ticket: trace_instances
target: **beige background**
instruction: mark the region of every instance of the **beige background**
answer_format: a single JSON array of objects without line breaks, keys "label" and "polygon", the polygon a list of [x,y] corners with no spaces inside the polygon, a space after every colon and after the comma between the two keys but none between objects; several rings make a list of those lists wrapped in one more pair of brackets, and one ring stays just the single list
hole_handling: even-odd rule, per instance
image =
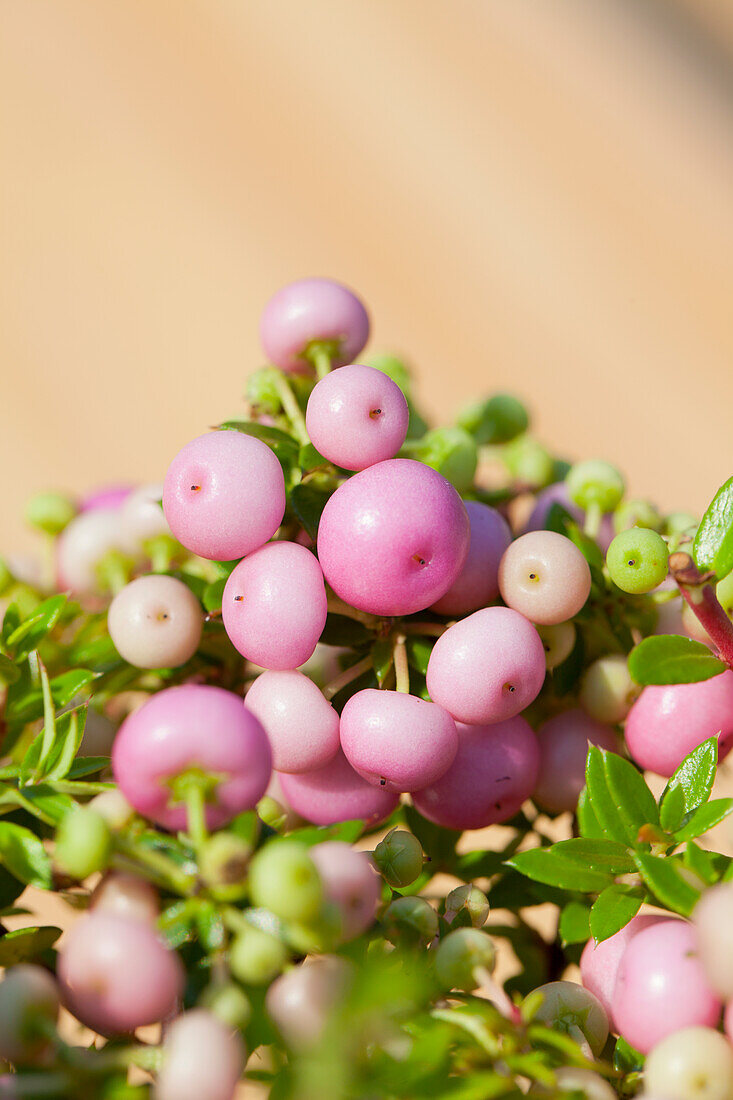
[{"label": "beige background", "polygon": [[406,350],[420,369],[427,406],[447,417],[472,394],[495,387],[516,389],[532,403],[541,436],[568,454],[606,456],[628,468],[633,488],[670,507],[700,508],[731,469],[733,212],[733,23],[728,6],[707,0],[123,0],[1,0],[0,455],[4,478],[0,544],[8,551],[27,544],[18,512],[27,492],[48,485],[82,489],[106,480],[157,478],[182,442],[237,409],[245,373],[260,362],[256,321],[267,296],[283,282],[311,272],[341,278],[363,293],[374,318],[374,346]]}]

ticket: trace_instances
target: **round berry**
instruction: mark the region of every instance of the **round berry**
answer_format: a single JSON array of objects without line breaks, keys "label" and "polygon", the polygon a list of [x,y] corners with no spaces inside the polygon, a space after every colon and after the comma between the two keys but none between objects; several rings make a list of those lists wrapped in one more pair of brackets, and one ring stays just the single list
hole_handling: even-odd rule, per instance
[{"label": "round berry", "polygon": [[561,623],[537,626],[538,633],[542,641],[545,652],[545,661],[547,670],[552,671],[564,662],[570,655],[574,648],[577,636],[577,632],[573,622],[565,622]]},{"label": "round berry", "polygon": [[199,1005],[211,1011],[217,1018],[230,1027],[244,1030],[252,1018],[252,1005],[246,994],[236,982],[215,980],[203,991],[199,1001]]},{"label": "round berry", "polygon": [[523,486],[543,487],[551,483],[555,474],[555,463],[547,448],[531,437],[523,434],[514,440],[503,450],[502,459],[516,482]]},{"label": "round berry", "polygon": [[5,970],[3,979],[0,983],[0,1056],[17,1066],[32,1063],[42,1058],[49,1048],[49,1040],[40,1024],[47,1023],[55,1024],[59,1009],[59,996],[56,984],[51,974],[40,966],[28,964],[20,964]]},{"label": "round berry", "polygon": [[610,654],[597,659],[587,669],[582,679],[579,696],[580,704],[590,717],[600,722],[616,724],[624,720],[641,692],[641,687],[634,682],[629,673],[627,660],[624,654]]},{"label": "round berry", "polygon": [[298,670],[283,671],[266,671],[259,675],[245,696],[245,705],[260,721],[267,734],[272,749],[273,767],[278,771],[295,773],[312,771],[325,765],[334,757],[339,748],[339,715],[310,678]]},{"label": "round berry", "polygon": [[432,609],[440,614],[453,616],[465,614],[486,606],[495,600],[499,591],[498,575],[500,559],[511,542],[511,533],[507,523],[498,511],[478,501],[465,501],[470,527],[470,537],[468,553],[460,574],[445,594],[432,605]]},{"label": "round berry", "polygon": [[625,482],[619,471],[609,463],[598,460],[587,460],[575,464],[567,474],[565,481],[570,498],[575,504],[584,509],[595,506],[603,512],[613,512],[621,502],[625,489]]},{"label": "round berry", "polygon": [[391,902],[384,914],[385,936],[393,945],[412,946],[431,944],[438,933],[439,925],[437,913],[426,899],[418,896],[403,896]]},{"label": "round berry", "polygon": [[460,913],[466,913],[472,927],[479,928],[485,924],[490,912],[490,906],[486,895],[474,885],[469,883],[455,888],[447,895],[444,915],[447,923],[452,923]]},{"label": "round berry", "polygon": [[203,627],[203,614],[199,602],[185,583],[171,576],[151,574],[136,578],[124,587],[113,599],[108,611],[108,628],[110,636],[119,654],[132,665],[142,668],[174,668],[186,663],[197,651]]},{"label": "round berry", "polygon": [[714,1027],[719,1020],[722,1006],[707,980],[697,953],[697,936],[693,926],[684,921],[666,920],[641,930],[629,942],[619,964],[612,1000],[613,1017],[621,1035],[634,1047],[645,1054],[664,1038],[683,1028],[698,1026]]},{"label": "round berry", "polygon": [[489,398],[465,408],[458,417],[458,424],[473,435],[479,445],[494,445],[508,442],[525,431],[530,423],[526,407],[515,396],[508,394],[496,394]]},{"label": "round berry", "polygon": [[340,727],[341,747],[351,766],[370,783],[399,792],[414,791],[430,784],[446,772],[456,755],[458,744],[455,722],[441,706],[402,692],[372,689],[365,689],[350,697],[342,712]]},{"label": "round berry", "polygon": [[410,454],[437,471],[445,478],[461,493],[466,492],[472,487],[478,463],[478,448],[472,436],[460,427],[441,427],[429,431],[410,447]]},{"label": "round berry", "polygon": [[66,526],[56,542],[56,552],[57,582],[60,589],[69,589],[77,595],[87,595],[99,592],[102,586],[97,570],[103,558],[112,551],[122,552],[123,548],[123,538],[119,515],[116,509],[102,507],[80,513]]},{"label": "round berry", "polygon": [[225,430],[208,433],[193,439],[178,452],[167,471],[162,498],[165,517],[175,538],[188,550],[205,558],[221,560],[237,559],[263,546],[274,534],[282,521],[285,508],[285,491],[282,467],[270,448],[258,438],[236,431]]},{"label": "round berry", "polygon": [[608,1019],[602,1005],[591,992],[574,982],[568,981],[555,981],[539,986],[536,991],[542,994],[543,1000],[534,1018],[558,1031],[571,1033],[581,1031],[595,1056],[600,1055],[609,1033]]},{"label": "round berry", "polygon": [[700,959],[708,980],[714,991],[727,1000],[733,998],[733,883],[717,883],[706,890],[694,909],[693,918],[697,930]]},{"label": "round berry", "polygon": [[729,1100],[733,1093],[733,1049],[727,1039],[717,1031],[709,1027],[690,1027],[676,1031],[659,1042],[647,1056],[644,1071],[645,1096],[652,1091],[668,1100]]},{"label": "round berry", "polygon": [[246,875],[252,852],[252,844],[234,833],[219,831],[206,841],[199,853],[199,870],[201,878],[219,900],[236,900],[244,894]]},{"label": "round berry", "polygon": [[677,918],[667,918],[652,914],[644,914],[633,918],[617,933],[598,943],[591,938],[584,947],[580,961],[580,970],[582,983],[601,1003],[608,1017],[612,1030],[617,1031],[612,1009],[612,1000],[619,966],[626,948],[634,936],[644,929],[663,920]]},{"label": "round berry", "polygon": [[[568,1094],[581,1097],[585,1100],[617,1100],[617,1093],[603,1077],[591,1070],[579,1067],[561,1066],[554,1071],[555,1082],[564,1096]],[[546,1095],[545,1090],[533,1085],[529,1091],[528,1095]]]},{"label": "round berry", "polygon": [[499,568],[499,587],[505,603],[534,622],[545,625],[557,624],[572,618],[584,605],[590,592],[591,582],[590,568],[584,556],[569,538],[551,531],[539,531],[525,534],[512,543],[503,555]]},{"label": "round berry", "polygon": [[616,510],[613,516],[614,529],[618,533],[634,527],[651,529],[657,532],[661,529],[663,521],[657,509],[650,502],[643,500],[629,500],[622,503]]},{"label": "round berry", "polygon": [[310,957],[303,963],[283,974],[273,982],[268,991],[265,1002],[268,1015],[289,1047],[298,1051],[304,1050],[314,1045],[321,1037],[329,1018],[343,996],[349,980],[349,968],[346,960],[337,956]]},{"label": "round berry", "polygon": [[424,857],[421,844],[413,834],[394,828],[378,843],[373,855],[375,864],[389,885],[401,889],[410,885],[423,873]]},{"label": "round berry", "polygon": [[721,762],[733,748],[733,671],[727,670],[720,674],[701,682],[645,687],[631,709],[626,720],[625,737],[628,750],[634,761],[642,767],[663,776],[671,776],[685,757],[704,741],[712,737],[718,737],[718,757]]},{"label": "round berry", "polygon": [[140,552],[145,542],[162,535],[170,535],[170,530],[161,505],[164,487],[162,483],[153,483],[140,486],[129,493],[124,500],[120,509],[120,522],[129,552]]},{"label": "round berry", "polygon": [[[525,533],[542,529],[546,526],[549,514],[554,504],[560,505],[581,528],[585,525],[585,511],[572,502],[569,496],[565,482],[556,482],[538,493],[535,499],[535,505],[525,525]],[[613,539],[615,533],[611,513],[605,513],[602,517],[596,540],[601,548],[605,550]]]},{"label": "round berry", "polygon": [[635,527],[617,534],[607,550],[606,562],[611,579],[624,593],[641,594],[649,592],[663,582],[667,574],[668,562],[668,551],[666,542],[657,532],[643,527]]},{"label": "round berry", "polygon": [[430,657],[427,670],[427,686],[432,700],[446,710],[458,721],[480,725],[503,721],[525,709],[538,695],[545,678],[545,656],[543,644],[535,628],[523,615],[509,608],[492,607],[480,610],[454,624],[437,640]]},{"label": "round berry", "polygon": [[154,1100],[200,1100],[203,1096],[208,1100],[233,1100],[239,1079],[245,1065],[246,1053],[239,1034],[220,1020],[214,1013],[202,1008],[196,1008],[181,1015],[167,1028],[162,1045],[163,1061],[153,1091]]},{"label": "round berry", "polygon": [[110,912],[128,920],[139,920],[152,926],[156,923],[159,913],[159,900],[155,888],[146,880],[130,873],[116,871],[106,874],[96,887],[91,898],[91,907],[95,912],[100,911]]},{"label": "round berry", "polygon": [[288,959],[288,952],[283,942],[276,936],[254,925],[249,925],[238,932],[230,947],[229,954],[229,962],[232,973],[240,981],[248,985],[267,985],[283,971]]},{"label": "round berry", "polygon": [[76,506],[71,498],[64,494],[51,492],[42,492],[36,494],[28,500],[25,510],[25,519],[28,524],[48,535],[55,536],[59,534],[75,516],[77,512]]},{"label": "round berry", "polygon": [[404,443],[407,433],[409,413],[406,399],[399,387],[381,371],[365,365],[351,364],[326,376],[317,383],[309,398],[306,413],[306,425],[311,441],[321,455],[338,466],[350,470],[362,470],[378,462],[393,458]]},{"label": "round berry", "polygon": [[315,824],[326,825],[348,820],[362,820],[368,824],[373,825],[387,818],[397,805],[399,796],[390,790],[370,784],[351,767],[343,753],[339,751],[333,759],[322,768],[304,774],[292,775],[277,772],[277,777],[286,800],[291,809],[305,819]]},{"label": "round berry", "polygon": [[307,549],[293,542],[273,542],[252,553],[237,565],[230,575],[224,589],[222,604],[223,621],[228,636],[237,650],[250,661],[268,669],[291,670],[302,664],[312,656],[326,622],[327,602],[322,570],[315,556]]},{"label": "round berry", "polygon": [[320,915],[324,894],[322,882],[308,848],[298,841],[285,839],[274,839],[261,848],[253,858],[250,867],[249,883],[251,899],[254,905],[266,908],[282,920],[306,923]]},{"label": "round berry", "polygon": [[471,726],[458,724],[458,752],[452,765],[438,781],[413,795],[414,805],[423,816],[443,827],[460,830],[477,829],[508,820],[531,795],[536,783],[539,764],[539,751],[536,738],[525,718],[518,716],[490,726]]},{"label": "round berry", "polygon": [[493,941],[487,933],[475,928],[460,928],[449,933],[441,939],[435,955],[435,967],[436,977],[441,987],[446,990],[455,989],[470,991],[481,985],[482,980],[481,971],[493,972],[496,959],[496,951]]},{"label": "round berry", "polygon": [[109,509],[116,510],[120,508],[128,496],[133,491],[134,485],[120,485],[103,486],[85,495],[80,502],[79,507],[80,512],[92,511],[98,509]]},{"label": "round berry", "polygon": [[384,616],[407,615],[428,607],[445,594],[460,574],[468,551],[470,528],[466,510],[454,488],[440,474],[418,461],[395,459],[376,464],[352,477],[333,492],[322,514],[318,534],[318,555],[327,581],[342,599],[361,610]]},{"label": "round berry", "polygon": [[556,813],[567,811],[575,812],[580,793],[585,784],[585,767],[589,744],[593,744],[609,751],[618,752],[618,744],[614,730],[610,726],[599,723],[589,717],[581,709],[573,709],[554,716],[542,725],[537,732],[540,754],[539,778],[532,797],[535,802],[546,810]]},{"label": "round berry", "polygon": [[363,304],[348,288],[337,282],[323,278],[306,278],[287,285],[278,291],[268,302],[263,312],[260,324],[260,336],[263,348],[269,360],[283,371],[300,372],[308,367],[310,346],[317,344],[326,346],[330,353],[332,367],[339,367],[354,362],[369,338],[369,319]]},{"label": "round berry", "polygon": [[335,906],[339,915],[340,937],[343,941],[351,940],[365,932],[373,924],[381,893],[381,881],[367,853],[353,848],[348,843],[337,841],[325,841],[310,848],[310,855],[320,877],[326,901]]},{"label": "round berry", "polygon": [[89,806],[102,816],[112,830],[116,831],[124,828],[131,822],[135,815],[134,809],[117,788],[103,791],[91,800]]},{"label": "round berry", "polygon": [[245,708],[238,695],[210,685],[185,684],[160,691],[124,721],[113,744],[112,761],[113,774],[124,796],[137,812],[171,830],[185,829],[187,825],[186,806],[175,799],[170,783],[188,772],[210,774],[212,784],[206,815],[209,828],[219,827],[244,810],[253,808],[266,789],[271,775],[271,753],[266,734],[256,717]]},{"label": "round berry", "polygon": [[112,836],[108,825],[103,816],[88,806],[77,806],[64,815],[57,829],[54,856],[55,863],[60,870],[74,878],[81,880],[96,872],[103,870],[108,864],[112,850]]}]

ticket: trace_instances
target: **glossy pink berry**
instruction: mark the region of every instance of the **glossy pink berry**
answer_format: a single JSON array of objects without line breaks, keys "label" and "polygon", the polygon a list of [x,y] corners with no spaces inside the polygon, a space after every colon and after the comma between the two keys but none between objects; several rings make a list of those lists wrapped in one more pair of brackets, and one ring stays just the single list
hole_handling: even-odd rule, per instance
[{"label": "glossy pink berry", "polygon": [[154,1100],[232,1100],[246,1060],[246,1052],[238,1032],[229,1027],[212,1012],[204,1008],[195,1008],[181,1015],[166,1030],[163,1043],[163,1062],[153,1092]]},{"label": "glossy pink berry", "polygon": [[233,430],[211,432],[193,439],[178,452],[167,471],[162,497],[165,517],[173,534],[186,549],[205,558],[221,560],[232,560],[248,554],[262,546],[274,535],[282,520],[285,508],[284,476],[279,462],[268,446],[257,438]]},{"label": "glossy pink berry", "polygon": [[108,631],[117,651],[123,658],[136,667],[157,669],[178,667],[188,661],[198,649],[203,627],[203,612],[201,606],[191,590],[184,582],[167,575],[150,574],[136,578],[119,591],[112,601],[108,611]]},{"label": "glossy pink berry", "polygon": [[413,794],[414,805],[423,816],[444,827],[461,830],[476,829],[507,820],[514,815],[531,795],[536,782],[539,764],[539,751],[535,735],[524,718],[517,716],[503,722],[488,726],[458,724],[458,751],[453,764],[437,782]]},{"label": "glossy pink berry", "polygon": [[461,572],[468,550],[470,529],[467,513],[457,492],[448,481],[425,464],[404,458],[379,463],[353,476],[333,493],[322,514],[318,535],[318,555],[327,581],[341,598],[353,606],[380,616],[406,615],[428,607],[445,594]]},{"label": "glossy pink berry", "polygon": [[618,752],[618,742],[613,728],[593,720],[580,709],[573,709],[556,715],[543,724],[537,732],[540,754],[539,778],[532,799],[541,807],[554,813],[575,811],[580,793],[585,783],[585,767],[589,743],[610,751]]},{"label": "glossy pink berry", "polygon": [[325,841],[310,848],[310,856],[320,876],[326,901],[334,904],[339,913],[341,938],[345,941],[350,940],[366,931],[373,923],[381,895],[381,880],[368,854],[353,848],[350,844],[339,841]]},{"label": "glossy pink berry", "polygon": [[406,398],[398,386],[383,372],[370,366],[351,364],[327,375],[316,384],[309,398],[306,413],[306,426],[312,443],[323,456],[338,466],[350,470],[362,470],[378,462],[393,458],[404,443],[407,434],[409,414]]},{"label": "glossy pink berry", "polygon": [[625,728],[625,738],[630,755],[642,768],[651,770],[663,776],[671,776],[684,758],[706,739],[718,736],[718,758],[723,761],[733,746],[733,671],[728,670],[707,680],[695,683],[645,687],[629,712]]},{"label": "glossy pink berry", "polygon": [[279,783],[289,807],[303,818],[315,824],[326,825],[347,820],[362,820],[370,824],[375,824],[385,819],[395,809],[399,800],[398,795],[390,790],[370,784],[351,767],[343,753],[339,751],[332,761],[320,769],[298,775],[278,773]]},{"label": "glossy pink berry", "polygon": [[653,914],[644,914],[633,918],[618,932],[597,944],[592,938],[587,942],[583,950],[580,961],[581,980],[586,989],[593,993],[605,1009],[612,1030],[617,1030],[613,1016],[612,1001],[620,962],[627,947],[635,935],[643,930],[668,918]]},{"label": "glossy pink berry", "polygon": [[118,508],[99,507],[82,512],[72,519],[59,536],[56,543],[57,582],[60,589],[69,589],[77,595],[88,595],[100,591],[100,579],[96,570],[105,556],[112,551],[122,552],[124,548],[122,531]]},{"label": "glossy pink berry", "polygon": [[511,542],[511,532],[506,521],[498,511],[478,501],[465,501],[465,505],[470,525],[470,538],[468,554],[459,576],[447,592],[432,605],[432,610],[444,615],[463,615],[486,606],[495,600],[499,592],[498,579],[499,564],[504,553]]},{"label": "glossy pink berry", "polygon": [[534,626],[521,614],[509,608],[493,607],[480,610],[454,624],[437,641],[430,656],[427,672],[427,686],[432,700],[447,710],[456,720],[470,724],[483,725],[503,721],[525,709],[537,696],[544,681],[546,669],[543,643]]},{"label": "glossy pink berry", "polygon": [[323,574],[317,559],[310,551],[295,543],[282,541],[272,543],[252,553],[237,565],[228,578],[223,594],[222,612],[225,629],[235,648],[250,661],[265,668],[280,670],[297,668],[312,656],[326,621],[327,603]]},{"label": "glossy pink berry", "polygon": [[645,1054],[665,1037],[683,1028],[698,1026],[715,1027],[720,1017],[722,1004],[709,985],[698,956],[696,931],[692,925],[684,921],[670,920],[657,923],[637,933],[624,951],[618,970],[612,1001],[612,1013],[619,1032],[634,1047]]},{"label": "glossy pink berry", "polygon": [[338,282],[323,278],[306,278],[287,285],[278,291],[268,302],[263,312],[260,324],[260,338],[268,360],[283,371],[300,372],[309,366],[307,354],[310,346],[317,343],[327,346],[331,354],[331,366],[338,367],[354,362],[369,338],[369,318],[363,305],[353,292]]},{"label": "glossy pink berry", "polygon": [[551,625],[566,621],[578,613],[585,603],[590,592],[591,580],[590,568],[584,556],[571,540],[552,531],[538,531],[525,534],[511,544],[503,555],[499,568],[499,587],[505,603],[534,622],[543,625]]},{"label": "glossy pink berry", "polygon": [[371,689],[364,689],[351,697],[342,711],[340,730],[342,749],[351,766],[370,783],[399,792],[413,791],[428,785],[443,775],[455,757],[459,745],[454,719],[441,707],[403,692]]},{"label": "glossy pink berry", "polygon": [[311,771],[324,766],[334,757],[339,748],[339,716],[314,682],[300,671],[265,671],[254,681],[245,698],[245,705],[260,721],[267,734],[272,750],[273,766],[277,771],[297,773]]},{"label": "glossy pink berry", "polygon": [[209,828],[218,828],[242,811],[253,808],[266,789],[271,775],[271,753],[266,734],[257,718],[244,707],[238,695],[213,686],[187,684],[166,689],[155,695],[122,723],[113,746],[112,767],[115,779],[127,800],[141,814],[171,830],[185,829],[187,824],[186,806],[174,799],[171,782],[187,772],[208,774],[213,782],[206,809]]},{"label": "glossy pink berry", "polygon": [[131,920],[106,912],[92,912],[76,922],[67,933],[59,954],[57,974],[65,1003],[76,1018],[93,1030],[105,1035],[123,1034],[164,1019],[172,1013],[183,990],[184,978],[183,968],[177,955],[168,949],[150,926],[138,920]]}]

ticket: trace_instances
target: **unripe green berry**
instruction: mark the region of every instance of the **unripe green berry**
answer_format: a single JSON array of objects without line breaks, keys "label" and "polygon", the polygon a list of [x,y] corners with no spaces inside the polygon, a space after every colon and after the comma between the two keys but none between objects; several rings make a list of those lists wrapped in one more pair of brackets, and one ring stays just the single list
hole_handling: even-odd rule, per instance
[{"label": "unripe green berry", "polygon": [[385,353],[380,353],[371,356],[364,360],[367,365],[384,373],[401,389],[405,396],[409,397],[411,389],[411,373],[404,361],[393,355]]},{"label": "unripe green berry", "polygon": [[648,528],[658,532],[661,528],[663,523],[662,517],[658,511],[649,501],[637,499],[622,502],[616,510],[613,516],[614,530],[619,533],[633,527]]},{"label": "unripe green berry", "polygon": [[253,858],[250,866],[249,883],[251,900],[255,906],[263,906],[285,921],[309,923],[319,915],[323,904],[323,890],[320,878],[306,846],[294,840],[279,839],[267,843]]},{"label": "unripe green berry", "polygon": [[542,641],[545,652],[545,659],[546,667],[549,671],[553,670],[565,661],[574,648],[577,634],[575,624],[571,621],[554,624],[541,625],[535,625]]},{"label": "unripe green berry", "polygon": [[389,885],[398,888],[404,888],[412,884],[422,872],[424,860],[421,844],[413,834],[396,828],[391,830],[377,846],[373,856],[375,864]]},{"label": "unripe green berry", "polygon": [[41,492],[31,497],[26,504],[25,513],[26,522],[31,526],[51,536],[58,535],[76,515],[77,509],[71,498],[64,494],[51,492]]},{"label": "unripe green berry", "polygon": [[468,883],[454,889],[446,896],[445,913],[446,920],[452,923],[456,918],[465,913],[473,928],[480,928],[485,924],[490,912],[490,905],[487,897],[480,889],[472,884]]},{"label": "unripe green berry", "polygon": [[609,1027],[606,1013],[598,999],[591,993],[578,984],[570,981],[554,981],[541,986],[535,991],[543,994],[543,1000],[534,1018],[558,1031],[564,1032],[579,1039],[585,1037],[590,1048],[595,1056],[600,1055],[608,1036]]},{"label": "unripe green berry", "polygon": [[443,989],[458,989],[467,991],[477,988],[481,983],[480,970],[491,972],[495,966],[496,953],[493,941],[487,933],[475,928],[460,928],[449,933],[441,941],[435,954],[435,970],[437,979]]},{"label": "unripe green berry", "polygon": [[81,880],[95,872],[102,871],[108,864],[112,849],[112,837],[108,824],[102,815],[90,807],[77,807],[66,814],[62,819],[57,829],[54,856],[55,863],[60,870],[74,878]]},{"label": "unripe green berry", "polygon": [[668,515],[664,521],[664,533],[671,537],[694,532],[699,523],[699,519],[690,513],[682,512],[675,512]]},{"label": "unripe green berry", "polygon": [[459,492],[465,492],[472,486],[478,463],[478,447],[471,435],[462,428],[448,428],[432,429],[409,452],[427,465],[433,468],[454,485]]},{"label": "unripe green berry", "polygon": [[430,904],[422,897],[400,897],[391,903],[384,914],[385,934],[387,939],[395,945],[411,946],[426,945],[433,941],[438,932],[438,919],[437,914]]},{"label": "unripe green berry", "polygon": [[503,456],[505,464],[516,481],[534,488],[542,488],[550,484],[554,478],[554,460],[546,448],[536,440],[526,436],[520,436],[507,446]]},{"label": "unripe green berry", "polygon": [[261,412],[273,415],[279,414],[282,407],[278,387],[278,372],[276,368],[265,366],[252,373],[248,378],[246,388],[246,399]]},{"label": "unripe green berry", "polygon": [[622,591],[633,594],[647,593],[661,584],[667,575],[669,554],[666,542],[657,532],[646,528],[635,527],[615,535],[607,551],[606,562],[611,579]]},{"label": "unripe green berry", "polygon": [[254,926],[241,929],[230,946],[229,961],[232,973],[245,984],[260,985],[267,984],[281,972],[286,964],[288,956],[285,945],[276,937]]},{"label": "unripe green berry", "polygon": [[622,654],[609,654],[594,661],[586,670],[581,682],[579,698],[581,705],[588,715],[600,722],[616,724],[624,720],[642,689],[630,676],[626,657]]},{"label": "unripe green berry", "polygon": [[619,471],[609,463],[599,460],[588,460],[572,465],[565,481],[571,500],[580,507],[584,509],[596,507],[602,512],[614,511],[621,502],[625,488],[625,482]]},{"label": "unripe green berry", "polygon": [[231,900],[243,896],[246,891],[246,877],[248,865],[252,854],[252,847],[246,841],[232,833],[218,832],[207,840],[199,855],[199,868],[201,876],[206,885],[215,890],[217,896]]},{"label": "unripe green berry", "polygon": [[103,818],[111,830],[116,831],[125,827],[131,822],[135,815],[134,809],[127,801],[119,790],[117,788],[104,791],[97,795],[87,804],[89,809],[93,810]]},{"label": "unripe green berry", "polygon": [[209,1009],[221,1020],[232,1028],[243,1030],[250,1021],[252,1013],[251,1003],[243,990],[232,981],[225,984],[213,984],[205,988],[200,1001],[201,1006]]},{"label": "unripe green berry", "polygon": [[275,799],[268,795],[266,795],[261,798],[256,807],[257,814],[262,822],[277,832],[280,831],[287,821],[288,815],[287,809]]},{"label": "unripe green berry", "polygon": [[524,405],[516,398],[509,394],[497,394],[485,400],[468,406],[460,414],[457,420],[458,424],[472,435],[479,446],[486,445],[507,443],[527,430],[529,423],[528,413]]}]

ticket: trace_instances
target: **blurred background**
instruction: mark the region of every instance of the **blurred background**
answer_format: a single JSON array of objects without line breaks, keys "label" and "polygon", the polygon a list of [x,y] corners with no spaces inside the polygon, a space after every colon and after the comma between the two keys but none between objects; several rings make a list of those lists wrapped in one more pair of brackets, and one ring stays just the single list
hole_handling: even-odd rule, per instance
[{"label": "blurred background", "polygon": [[262,362],[256,328],[263,303],[279,285],[307,274],[329,275],[353,286],[371,308],[375,348],[402,351],[416,364],[426,408],[447,420],[466,399],[492,389],[511,389],[529,401],[540,437],[569,457],[607,457],[627,470],[633,490],[669,507],[700,510],[733,468],[733,9],[710,0],[249,0],[3,0],[0,4],[0,461],[5,474],[0,532],[4,552],[30,545],[20,514],[24,497],[40,487],[83,489],[109,481],[158,479],[185,440],[238,411],[245,375]]}]

